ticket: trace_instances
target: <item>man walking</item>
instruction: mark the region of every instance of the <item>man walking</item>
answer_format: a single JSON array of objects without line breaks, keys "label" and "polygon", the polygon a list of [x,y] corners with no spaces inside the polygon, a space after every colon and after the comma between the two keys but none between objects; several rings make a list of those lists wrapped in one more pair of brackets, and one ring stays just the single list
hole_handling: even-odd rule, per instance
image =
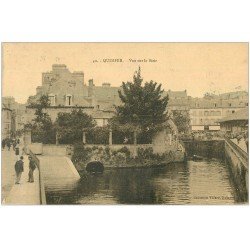
[{"label": "man walking", "polygon": [[23,170],[24,172],[24,168],[23,166],[24,164],[23,159],[23,155],[22,157],[21,155],[20,160],[17,161],[15,165],[16,179],[16,180],[15,184],[20,184],[20,181]]},{"label": "man walking", "polygon": [[33,173],[36,167],[35,163],[32,158],[33,157],[29,156],[29,171],[28,178],[28,182],[32,183],[34,182],[34,178]]}]

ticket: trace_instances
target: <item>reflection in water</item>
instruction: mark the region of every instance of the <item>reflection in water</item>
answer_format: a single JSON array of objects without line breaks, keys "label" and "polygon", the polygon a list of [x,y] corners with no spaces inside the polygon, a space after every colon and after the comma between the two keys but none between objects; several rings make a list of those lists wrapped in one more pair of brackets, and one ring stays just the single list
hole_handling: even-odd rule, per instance
[{"label": "reflection in water", "polygon": [[237,198],[232,184],[229,177],[229,172],[226,165],[216,160],[211,161],[197,162],[190,161],[186,164],[182,163],[171,164],[162,168],[151,168],[146,169],[142,168],[134,169],[106,169],[103,174],[94,175],[83,173],[80,181],[71,183],[68,179],[64,184],[60,181],[46,179],[45,183],[47,200],[47,204],[231,204],[236,202]]}]

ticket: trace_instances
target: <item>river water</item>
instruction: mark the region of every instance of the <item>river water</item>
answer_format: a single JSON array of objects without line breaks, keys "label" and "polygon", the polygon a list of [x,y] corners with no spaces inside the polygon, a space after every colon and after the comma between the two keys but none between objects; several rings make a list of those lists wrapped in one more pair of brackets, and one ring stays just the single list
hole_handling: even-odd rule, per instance
[{"label": "river water", "polygon": [[176,163],[159,168],[117,169],[105,169],[103,174],[94,174],[81,173],[82,178],[78,181],[66,180],[63,184],[61,180],[45,180],[47,204],[232,204],[237,203],[238,199],[234,186],[231,180],[228,168],[224,163],[216,160],[198,162],[190,161],[186,163]]}]

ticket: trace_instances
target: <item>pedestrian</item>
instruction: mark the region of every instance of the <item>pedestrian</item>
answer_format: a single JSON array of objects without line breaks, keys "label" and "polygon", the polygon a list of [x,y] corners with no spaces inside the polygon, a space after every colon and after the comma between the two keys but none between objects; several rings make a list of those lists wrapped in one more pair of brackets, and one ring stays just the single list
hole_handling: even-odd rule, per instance
[{"label": "pedestrian", "polygon": [[20,181],[23,170],[24,172],[24,168],[23,166],[24,164],[23,159],[23,155],[22,157],[21,155],[20,160],[18,160],[15,164],[16,180],[15,184],[20,184]]},{"label": "pedestrian", "polygon": [[8,148],[8,151],[10,151],[11,144],[9,139],[8,139],[6,144]]},{"label": "pedestrian", "polygon": [[5,139],[3,139],[2,142],[2,149],[4,150],[6,143]]},{"label": "pedestrian", "polygon": [[28,178],[28,182],[32,183],[34,182],[34,178],[33,173],[36,167],[36,165],[31,156],[29,156],[29,171]]},{"label": "pedestrian", "polygon": [[13,149],[15,152],[16,144],[16,140],[13,140],[12,145],[13,145]]},{"label": "pedestrian", "polygon": [[19,160],[20,152],[19,148],[20,146],[18,142],[15,147],[15,154],[17,158],[17,160]]}]

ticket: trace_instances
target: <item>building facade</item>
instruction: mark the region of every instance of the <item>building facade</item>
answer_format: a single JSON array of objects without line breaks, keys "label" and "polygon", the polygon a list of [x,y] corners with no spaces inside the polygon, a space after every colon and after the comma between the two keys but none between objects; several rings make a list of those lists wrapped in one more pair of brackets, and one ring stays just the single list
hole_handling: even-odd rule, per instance
[{"label": "building facade", "polygon": [[248,129],[248,123],[249,117],[248,112],[248,108],[243,108],[245,109],[241,109],[223,118],[218,121],[220,123],[221,129],[221,130],[225,132],[236,133],[245,133]]},{"label": "building facade", "polygon": [[8,108],[5,104],[2,104],[2,125],[1,123],[2,129],[2,139],[10,138],[11,134],[12,115],[12,110]]},{"label": "building facade", "polygon": [[12,119],[11,124],[11,129],[13,132],[14,133],[17,131],[22,130],[25,123],[25,119],[26,105],[24,104],[20,104],[17,102],[16,102],[14,97],[2,97],[2,104],[6,107],[11,110],[11,115]]},{"label": "building facade", "polygon": [[239,91],[235,92],[227,93],[221,95],[199,98],[192,98],[189,102],[189,106],[190,122],[191,130],[195,131],[198,130],[220,130],[220,125],[218,121],[224,117],[234,113],[237,111],[248,107],[248,93],[244,91]]},{"label": "building facade", "polygon": [[108,121],[114,114],[114,106],[119,105],[120,101],[117,87],[113,87],[108,83],[103,83],[102,86],[95,86],[93,79],[88,80],[88,84],[85,83],[84,72],[80,71],[74,72],[70,72],[66,65],[62,64],[53,64],[51,72],[42,73],[42,86],[38,86],[36,90],[36,95],[29,97],[26,112],[26,122],[31,122],[34,117],[35,110],[31,106],[32,103],[36,103],[42,95],[48,95],[50,103],[50,106],[47,111],[53,121],[55,121],[59,112],[70,112],[74,109],[81,109],[86,113],[90,115],[95,119],[98,126],[103,126],[107,125]]}]

